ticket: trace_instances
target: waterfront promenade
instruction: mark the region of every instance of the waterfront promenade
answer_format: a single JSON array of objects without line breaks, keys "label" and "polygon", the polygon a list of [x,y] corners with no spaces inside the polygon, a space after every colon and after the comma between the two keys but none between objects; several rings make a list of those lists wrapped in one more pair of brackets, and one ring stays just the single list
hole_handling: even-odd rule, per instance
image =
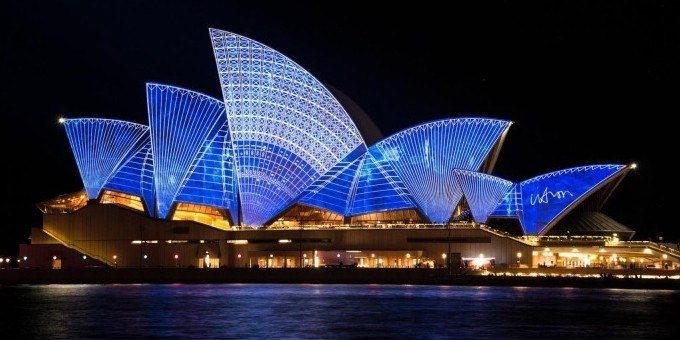
[{"label": "waterfront promenade", "polygon": [[0,284],[100,284],[133,283],[275,283],[346,284],[406,284],[429,285],[506,286],[584,287],[662,289],[673,289],[680,290],[680,271],[655,269],[631,270],[582,269],[578,270],[559,268],[525,269],[515,268],[486,271],[454,271],[450,273],[446,268],[432,269],[400,269],[396,268],[382,269],[358,268],[319,268],[259,269],[237,268],[198,269],[194,268],[89,268],[56,270],[44,269],[10,269],[0,270]]}]

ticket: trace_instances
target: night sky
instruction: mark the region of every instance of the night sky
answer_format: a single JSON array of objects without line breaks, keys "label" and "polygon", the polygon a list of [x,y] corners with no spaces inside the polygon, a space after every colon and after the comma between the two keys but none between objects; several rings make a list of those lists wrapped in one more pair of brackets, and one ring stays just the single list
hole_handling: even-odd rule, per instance
[{"label": "night sky", "polygon": [[680,238],[670,205],[677,171],[666,164],[677,154],[677,127],[666,120],[680,112],[678,101],[680,13],[663,2],[618,3],[568,2],[500,2],[477,7],[439,8],[419,2],[401,8],[397,5],[368,7],[364,2],[336,1],[291,4],[213,1],[43,1],[0,1],[0,111],[2,123],[4,181],[0,244],[0,256],[16,251],[18,242],[26,242],[31,227],[42,225],[36,202],[83,188],[63,127],[57,124],[58,117],[105,117],[147,123],[145,82],[157,82],[186,87],[221,99],[221,92],[208,31],[209,26],[245,35],[280,51],[326,83],[332,84],[357,102],[387,136],[405,128],[434,119],[465,116],[480,116],[514,120],[493,174],[516,182],[553,170],[598,163],[639,163],[638,170],[629,174],[604,208],[604,212],[637,231],[636,239],[664,236],[666,240]]}]

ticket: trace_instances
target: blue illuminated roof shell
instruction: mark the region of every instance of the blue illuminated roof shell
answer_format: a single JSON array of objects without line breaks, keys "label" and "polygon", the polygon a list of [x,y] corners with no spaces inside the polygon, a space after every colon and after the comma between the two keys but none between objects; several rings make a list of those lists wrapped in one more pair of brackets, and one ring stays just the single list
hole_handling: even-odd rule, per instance
[{"label": "blue illuminated roof shell", "polygon": [[349,205],[356,189],[358,179],[359,179],[358,173],[362,164],[366,150],[365,146],[360,145],[357,149],[349,154],[346,158],[339,162],[305,190],[299,201],[303,204],[320,208],[335,212],[341,215],[349,215]]},{"label": "blue illuminated roof shell", "polygon": [[476,172],[461,170],[454,170],[454,177],[460,186],[463,193],[470,207],[474,220],[479,223],[485,223],[493,210],[497,207],[499,202],[513,185],[512,182],[493,176],[487,174]]},{"label": "blue illuminated roof shell", "polygon": [[141,139],[142,142],[138,148],[132,149],[130,155],[125,157],[125,161],[113,174],[103,188],[113,190],[138,196],[142,198],[145,209],[149,215],[154,216],[155,202],[155,191],[153,177],[153,156],[149,131],[147,131]]},{"label": "blue illuminated roof shell", "polygon": [[[233,208],[235,192],[224,192],[225,183],[231,183],[231,178],[225,178],[224,167],[231,168],[231,150],[228,146],[228,133],[218,139],[216,146],[211,144],[226,124],[225,104],[218,100],[196,92],[176,87],[158,84],[147,84],[147,100],[152,146],[154,157],[154,179],[156,195],[157,215],[161,218],[166,218],[179,195],[184,201],[222,205]],[[198,172],[203,175],[202,179],[195,176]]]},{"label": "blue illuminated roof shell", "polygon": [[458,169],[478,172],[495,145],[511,124],[511,121],[482,118],[458,118],[441,120],[427,123],[404,130],[385,139],[370,148],[379,163],[389,165],[408,189],[414,201],[426,217],[433,223],[444,223],[450,220],[456,206],[462,197],[463,193],[453,176],[453,170]]},{"label": "blue illuminated roof shell", "polygon": [[415,208],[432,223],[444,223],[450,220],[457,205],[465,198],[476,222],[485,223],[489,217],[517,218],[527,234],[544,234],[566,214],[584,199],[626,172],[624,165],[597,165],[567,169],[535,177],[517,184],[486,174],[493,166],[504,136],[511,125],[509,121],[484,118],[457,118],[430,122],[401,131],[368,148],[351,118],[329,90],[299,65],[267,46],[234,33],[212,29],[210,33],[224,101],[189,90],[161,84],[146,84],[149,126],[109,119],[65,119],[63,123],[89,198],[98,198],[103,187],[141,197],[148,214],[168,219],[174,205],[179,202],[200,204],[229,210],[234,223],[256,226],[265,224],[296,203],[317,207],[346,216]]},{"label": "blue illuminated roof shell", "polygon": [[364,156],[358,173],[358,177],[354,194],[349,204],[348,215],[352,216],[376,212],[407,209],[415,208],[416,206],[413,202],[410,194],[395,172],[390,168],[389,164],[382,164],[377,161],[372,153],[368,152]]},{"label": "blue illuminated roof shell", "polygon": [[233,33],[215,29],[210,29],[214,52],[235,153],[236,169],[240,192],[243,220],[246,225],[261,225],[292,204],[301,193],[351,152],[364,143],[356,127],[345,110],[327,89],[308,72],[284,55],[261,43]]},{"label": "blue illuminated roof shell", "polygon": [[625,174],[626,165],[612,165],[608,164],[577,167],[553,172],[532,178],[518,184],[521,191],[522,206],[521,223],[526,233],[543,235],[562,217],[585,198],[596,191],[604,185],[620,175]]},{"label": "blue illuminated roof shell", "polygon": [[87,195],[91,200],[98,197],[103,186],[121,165],[136,146],[138,147],[145,135],[148,135],[148,126],[117,120],[90,118],[66,119],[61,122],[64,126],[84,184]]},{"label": "blue illuminated roof shell", "polygon": [[521,190],[518,189],[518,184],[514,184],[504,195],[498,204],[496,208],[490,215],[490,217],[507,218],[520,218],[522,211],[522,201]]}]

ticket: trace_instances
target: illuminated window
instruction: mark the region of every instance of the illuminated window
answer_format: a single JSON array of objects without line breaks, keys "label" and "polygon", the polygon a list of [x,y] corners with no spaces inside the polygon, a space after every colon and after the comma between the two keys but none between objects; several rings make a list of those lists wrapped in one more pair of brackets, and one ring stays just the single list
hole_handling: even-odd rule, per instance
[{"label": "illuminated window", "polygon": [[343,223],[343,216],[334,212],[324,209],[296,204],[277,220],[270,225],[274,227],[297,227],[301,225],[338,225]]},{"label": "illuminated window", "polygon": [[119,192],[123,192],[138,196],[143,198],[143,202],[149,215],[154,216],[154,205],[153,156],[151,150],[151,142],[149,133],[148,132],[143,136],[141,146],[134,152],[132,156],[119,167],[104,186],[105,189],[111,189]]},{"label": "illuminated window", "polygon": [[47,201],[44,201],[37,204],[38,208],[44,213],[48,214],[61,213],[69,213],[77,210],[85,206],[87,203],[88,198],[86,194],[84,189],[80,191],[73,193],[61,195]]},{"label": "illuminated window", "polygon": [[141,198],[137,196],[127,194],[109,190],[104,190],[104,191],[100,200],[100,203],[107,204],[116,204],[131,208],[140,211],[144,211],[144,207],[141,201]]},{"label": "illuminated window", "polygon": [[423,223],[424,221],[415,209],[407,209],[405,210],[400,210],[381,212],[369,213],[352,217],[351,223],[360,225],[365,224],[371,225],[378,224],[404,224]]},{"label": "illuminated window", "polygon": [[223,211],[213,207],[195,204],[179,202],[172,217],[173,220],[189,220],[218,228],[227,230],[230,226]]}]

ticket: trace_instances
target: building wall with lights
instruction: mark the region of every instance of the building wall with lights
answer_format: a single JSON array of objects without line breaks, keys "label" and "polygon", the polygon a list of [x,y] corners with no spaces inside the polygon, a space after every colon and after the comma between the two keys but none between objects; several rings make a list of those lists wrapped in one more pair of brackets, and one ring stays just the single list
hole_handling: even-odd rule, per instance
[{"label": "building wall with lights", "polygon": [[[473,226],[503,226],[509,221],[519,226],[516,235],[547,235],[567,216],[599,211],[613,190],[633,166],[604,164],[572,168],[553,172],[517,183],[491,175],[511,121],[485,118],[450,118],[413,126],[368,146],[363,137],[361,124],[355,124],[345,108],[326,87],[302,67],[275,50],[257,41],[226,31],[211,29],[210,34],[222,92],[221,100],[180,87],[153,83],[146,84],[148,124],[141,124],[109,119],[61,118],[84,185],[82,192],[62,196],[38,204],[44,215],[43,231],[59,242],[110,264],[112,255],[120,256],[116,263],[139,257],[129,243],[138,240],[141,249],[151,240],[166,242],[167,247],[148,244],[160,254],[147,254],[147,261],[158,258],[157,265],[169,265],[167,251],[174,248],[179,260],[200,257],[207,251],[226,255],[222,262],[234,266],[233,247],[224,244],[237,233],[258,233],[288,239],[286,228],[295,228],[332,242],[313,246],[318,250],[359,250],[402,249],[414,253],[413,258],[429,258],[441,251],[439,241],[408,242],[423,233],[434,239],[451,224]],[[490,255],[506,263],[516,252],[529,250],[519,241],[453,243],[462,256]],[[456,233],[481,235],[476,240],[504,238],[501,234],[457,228]],[[250,245],[247,251],[264,251],[277,247]],[[333,225],[337,230],[327,232],[312,226]],[[354,236],[366,242],[353,244]],[[493,250],[498,244],[504,251]]]},{"label": "building wall with lights", "polygon": [[[430,266],[445,266],[447,259],[460,262],[465,259],[483,257],[499,264],[512,262],[518,251],[530,255],[532,247],[504,234],[476,228],[468,223],[460,223],[450,229],[408,226],[361,228],[307,227],[303,229],[287,228],[275,228],[240,230],[223,230],[192,221],[171,221],[150,218],[136,210],[114,204],[89,204],[71,213],[45,214],[42,229],[33,229],[32,244],[22,246],[22,255],[34,260],[24,266],[50,267],[52,256],[65,257],[62,248],[45,248],[44,245],[65,245],[79,254],[85,254],[94,261],[111,267],[206,267],[206,254],[212,267],[287,267],[314,266],[314,258],[318,259],[315,266],[336,265],[340,263],[365,267],[388,267],[413,268],[416,264],[428,262]],[[52,249],[50,253],[45,253],[44,249]],[[78,261],[79,256],[70,256]],[[63,267],[69,267],[69,263],[64,263]]]}]

